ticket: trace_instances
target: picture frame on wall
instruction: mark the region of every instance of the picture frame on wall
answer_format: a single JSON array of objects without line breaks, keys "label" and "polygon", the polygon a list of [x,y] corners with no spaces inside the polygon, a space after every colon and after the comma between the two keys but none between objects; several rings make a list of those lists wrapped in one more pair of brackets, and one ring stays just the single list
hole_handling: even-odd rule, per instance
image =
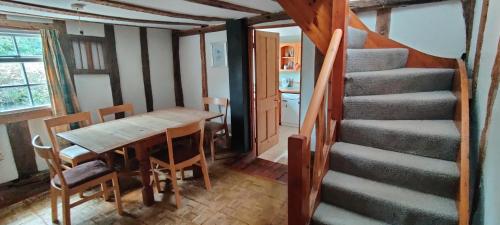
[{"label": "picture frame on wall", "polygon": [[227,51],[226,42],[212,42],[211,44],[212,56],[211,63],[211,67],[226,67],[227,65]]}]

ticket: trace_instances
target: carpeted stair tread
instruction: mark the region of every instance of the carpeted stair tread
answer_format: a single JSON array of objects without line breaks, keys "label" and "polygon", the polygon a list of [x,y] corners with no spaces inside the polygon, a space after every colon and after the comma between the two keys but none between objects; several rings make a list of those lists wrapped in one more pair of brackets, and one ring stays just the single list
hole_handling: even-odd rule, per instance
[{"label": "carpeted stair tread", "polygon": [[455,200],[434,195],[419,192],[366,179],[329,170],[323,180],[322,188],[322,200],[326,202],[353,212],[392,224],[441,224],[439,225],[457,224],[458,219]]},{"label": "carpeted stair tread", "polygon": [[353,49],[360,49],[364,47],[365,41],[367,36],[367,32],[363,30],[357,29],[352,27],[348,27],[348,48]]},{"label": "carpeted stair tread", "polygon": [[369,218],[356,213],[351,212],[323,202],[321,202],[314,213],[312,219],[312,224],[315,225],[389,225],[389,224],[375,220],[376,219]]},{"label": "carpeted stair tread", "polygon": [[452,86],[452,82],[455,71],[454,69],[442,68],[401,68],[397,69],[378,71],[354,72],[346,74],[345,83],[345,96],[373,95],[392,94],[401,93],[423,92],[445,90],[451,90]]},{"label": "carpeted stair tread", "polygon": [[455,161],[460,140],[460,136],[453,120],[343,120],[341,127],[341,140],[344,142],[395,151],[446,160]]},{"label": "carpeted stair tread", "polygon": [[449,161],[419,156],[392,151],[341,142],[336,142],[330,151],[330,169],[341,172],[377,181],[404,187],[410,189],[441,196],[449,198],[455,198],[459,180],[459,174],[456,162]]},{"label": "carpeted stair tread", "polygon": [[347,49],[347,65],[346,72],[354,72],[373,71],[388,70],[400,68],[404,67],[406,65],[408,54],[408,49],[402,48],[389,48],[385,49]]},{"label": "carpeted stair tread", "polygon": [[436,91],[432,92],[425,92],[394,94],[358,96],[346,96],[344,99],[344,111],[345,119],[401,120],[450,120],[454,118],[456,98],[454,94],[450,91]]}]

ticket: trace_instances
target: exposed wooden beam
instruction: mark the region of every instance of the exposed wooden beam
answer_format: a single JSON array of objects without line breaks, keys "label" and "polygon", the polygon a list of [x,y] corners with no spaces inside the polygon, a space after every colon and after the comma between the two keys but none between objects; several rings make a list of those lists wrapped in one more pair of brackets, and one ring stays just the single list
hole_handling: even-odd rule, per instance
[{"label": "exposed wooden beam", "polygon": [[[207,97],[208,97],[207,69],[206,58],[205,36],[205,33],[201,33],[200,36],[200,47],[201,67],[201,71],[202,91],[202,98]],[[209,106],[205,104],[204,105],[205,112],[209,110]]]},{"label": "exposed wooden beam", "polygon": [[401,7],[411,5],[429,3],[436,2],[449,1],[447,0],[350,0],[350,8],[354,11],[358,11],[375,10],[383,8],[390,8]]},{"label": "exposed wooden beam", "polygon": [[174,79],[174,89],[176,106],[179,106],[184,107],[183,94],[180,68],[179,47],[179,36],[175,31],[172,35],[172,45],[173,57]]},{"label": "exposed wooden beam", "polygon": [[191,2],[210,6],[225,9],[232,10],[249,13],[260,14],[266,14],[270,12],[268,12],[261,10],[240,5],[234,4],[229,2],[218,0],[185,0]]},{"label": "exposed wooden beam", "polygon": [[252,26],[254,29],[261,29],[278,28],[288,27],[299,26],[295,23],[286,23],[284,24],[278,24],[270,25]]},{"label": "exposed wooden beam", "polygon": [[[114,26],[110,24],[105,24],[104,27],[105,37],[104,52],[106,68],[108,68],[109,72],[110,82],[112,94],[113,102],[114,105],[119,105],[123,104],[123,100],[121,87],[120,80],[119,69],[117,60],[116,47],[115,39]],[[121,113],[122,114],[117,114],[117,118],[123,118],[125,114]]]},{"label": "exposed wooden beam", "polygon": [[476,1],[477,0],[462,0],[463,16],[465,21],[466,29],[466,52],[468,56],[468,53],[469,55],[472,36],[472,32],[474,16],[474,12]]},{"label": "exposed wooden beam", "polygon": [[142,71],[143,79],[145,95],[147,112],[149,112],[153,111],[154,107],[152,88],[150,71],[149,52],[148,45],[147,32],[147,28],[141,26],[140,31],[140,39],[141,51]]},{"label": "exposed wooden beam", "polygon": [[112,7],[117,8],[140,12],[158,15],[172,17],[187,19],[197,20],[202,21],[223,21],[229,18],[206,16],[192,15],[170,11],[162,10],[157,9],[128,3],[111,0],[80,0],[80,1]]},{"label": "exposed wooden beam", "polygon": [[204,33],[214,32],[221,31],[226,29],[226,25],[224,24],[219,24],[221,25],[216,25],[208,26],[200,28],[196,28],[188,30],[176,31],[173,32],[176,34],[182,37],[182,36],[186,36]]},{"label": "exposed wooden beam", "polygon": [[205,24],[184,22],[162,21],[151,20],[135,19],[121,17],[117,17],[85,12],[81,12],[77,13],[76,11],[72,10],[66,9],[35,4],[10,0],[0,0],[0,5],[20,8],[39,11],[66,15],[75,16],[79,16],[89,18],[102,19],[118,21],[126,22],[143,23],[149,24],[172,25],[198,26],[206,25]]},{"label": "exposed wooden beam", "polygon": [[385,37],[388,37],[389,35],[390,29],[391,9],[392,8],[382,8],[384,9],[379,9],[377,10],[376,25],[376,32],[380,34]]},{"label": "exposed wooden beam", "polygon": [[0,27],[6,28],[17,29],[31,30],[48,29],[53,29],[55,24],[51,23],[42,23],[28,22],[12,20],[8,20],[6,15],[2,14],[1,16],[0,14]]},{"label": "exposed wooden beam", "polygon": [[265,14],[248,18],[248,20],[247,25],[250,26],[261,23],[272,22],[282,20],[287,20],[292,18],[285,12],[283,10],[282,12],[272,13]]},{"label": "exposed wooden beam", "polygon": [[9,139],[15,163],[20,180],[28,177],[38,171],[35,158],[35,154],[31,145],[31,137],[29,127],[27,121],[18,121],[20,122],[10,123],[6,124]]}]

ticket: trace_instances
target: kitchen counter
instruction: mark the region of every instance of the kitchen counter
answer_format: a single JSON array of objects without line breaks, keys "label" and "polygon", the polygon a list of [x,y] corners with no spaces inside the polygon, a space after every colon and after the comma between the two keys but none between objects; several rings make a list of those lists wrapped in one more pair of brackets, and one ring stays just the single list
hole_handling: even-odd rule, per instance
[{"label": "kitchen counter", "polygon": [[279,89],[280,93],[295,94],[300,94],[300,89],[291,89],[285,88],[281,88]]}]

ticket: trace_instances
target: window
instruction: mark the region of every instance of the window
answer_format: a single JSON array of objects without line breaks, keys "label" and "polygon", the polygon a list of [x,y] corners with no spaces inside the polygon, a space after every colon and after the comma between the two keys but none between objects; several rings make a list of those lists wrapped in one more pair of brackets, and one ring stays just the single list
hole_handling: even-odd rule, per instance
[{"label": "window", "polygon": [[67,35],[71,46],[72,54],[74,61],[67,63],[74,74],[103,74],[108,73],[107,69],[105,65],[105,55],[104,48],[105,42],[104,38],[100,37],[96,37],[76,35]]},{"label": "window", "polygon": [[0,32],[0,112],[15,110],[40,106],[49,105],[50,101],[44,66],[43,62],[41,38],[39,34],[31,33],[12,33]]}]

